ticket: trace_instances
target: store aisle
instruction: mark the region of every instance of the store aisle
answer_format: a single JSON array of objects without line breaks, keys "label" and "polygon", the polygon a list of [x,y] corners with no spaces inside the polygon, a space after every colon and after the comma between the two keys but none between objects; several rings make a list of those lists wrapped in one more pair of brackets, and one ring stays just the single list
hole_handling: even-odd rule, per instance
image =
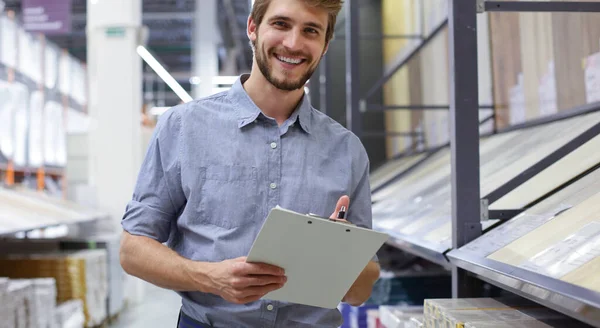
[{"label": "store aisle", "polygon": [[119,316],[118,320],[109,327],[113,328],[176,328],[177,318],[181,304],[181,298],[175,292],[159,288],[148,283],[145,287],[145,301],[140,304],[128,306]]}]

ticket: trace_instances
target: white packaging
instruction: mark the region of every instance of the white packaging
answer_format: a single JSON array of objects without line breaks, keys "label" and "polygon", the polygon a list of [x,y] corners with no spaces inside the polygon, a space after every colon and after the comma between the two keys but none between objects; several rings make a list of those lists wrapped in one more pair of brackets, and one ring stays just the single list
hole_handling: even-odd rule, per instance
[{"label": "white packaging", "polygon": [[418,317],[423,315],[423,306],[380,306],[379,311],[380,321],[382,325],[386,328],[407,328],[409,324],[412,317]]},{"label": "white packaging", "polygon": [[33,304],[35,308],[36,317],[34,319],[35,327],[48,328],[55,328],[54,313],[56,306],[57,293],[56,284],[56,280],[53,278],[41,278],[39,279],[32,279],[34,287],[35,301]]},{"label": "white packaging", "polygon": [[62,303],[56,307],[55,314],[55,320],[57,328],[82,328],[85,323],[85,318],[83,306],[83,302],[77,298],[76,300],[72,300]]},{"label": "white packaging", "polygon": [[35,311],[32,305],[35,299],[34,288],[32,281],[23,279],[24,280],[9,280],[8,289],[8,297],[9,311],[12,311],[14,322],[14,328],[37,328],[33,319],[35,318]]},{"label": "white packaging", "polygon": [[0,328],[11,328],[14,322],[12,306],[12,303],[9,303],[10,300],[8,296],[8,292],[9,278],[0,278]]}]

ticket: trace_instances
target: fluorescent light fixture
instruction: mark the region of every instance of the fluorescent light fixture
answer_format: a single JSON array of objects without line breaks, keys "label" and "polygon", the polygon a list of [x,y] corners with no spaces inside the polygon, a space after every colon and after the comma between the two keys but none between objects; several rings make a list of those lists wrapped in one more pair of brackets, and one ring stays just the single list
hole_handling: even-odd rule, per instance
[{"label": "fluorescent light fixture", "polygon": [[161,115],[169,109],[171,108],[169,107],[154,107],[150,109],[149,114],[155,116],[159,116]]},{"label": "fluorescent light fixture", "polygon": [[182,101],[187,102],[194,100],[177,82],[164,68],[152,55],[145,47],[139,45],[137,48],[137,52],[140,56],[156,73],[177,95]]},{"label": "fluorescent light fixture", "polygon": [[[238,76],[214,76],[212,79],[212,84],[217,85],[233,85],[236,81],[238,78]],[[196,85],[201,83],[201,81],[200,77],[196,76],[192,76],[189,80],[191,84]]]},{"label": "fluorescent light fixture", "polygon": [[238,76],[216,76],[214,77],[213,78],[213,84],[232,85],[235,83],[238,78]]},{"label": "fluorescent light fixture", "polygon": [[190,84],[195,85],[201,84],[200,83],[200,78],[196,76],[194,76],[189,79]]}]

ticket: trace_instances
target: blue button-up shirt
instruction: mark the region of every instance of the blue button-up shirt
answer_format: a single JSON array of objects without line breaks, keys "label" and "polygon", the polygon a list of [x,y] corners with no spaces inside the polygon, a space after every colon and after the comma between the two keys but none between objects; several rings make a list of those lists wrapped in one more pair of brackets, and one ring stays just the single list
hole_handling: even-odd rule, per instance
[{"label": "blue button-up shirt", "polygon": [[[157,125],[141,168],[133,196],[126,209],[122,223],[123,228],[131,234],[146,236],[166,244],[183,257],[196,261],[216,262],[247,255],[269,211],[277,205],[301,213],[313,213],[327,217],[334,211],[338,199],[345,194],[350,197],[347,220],[359,226],[371,228],[371,200],[369,181],[369,163],[366,151],[358,138],[335,121],[312,107],[306,95],[288,120],[280,126],[275,120],[264,115],[244,90],[242,83],[248,76],[242,76],[228,91],[172,108],[162,115]],[[340,311],[266,300],[240,305],[230,303],[215,295],[191,291],[180,293],[183,299],[182,310],[191,317],[215,327],[338,327],[341,323]]]}]

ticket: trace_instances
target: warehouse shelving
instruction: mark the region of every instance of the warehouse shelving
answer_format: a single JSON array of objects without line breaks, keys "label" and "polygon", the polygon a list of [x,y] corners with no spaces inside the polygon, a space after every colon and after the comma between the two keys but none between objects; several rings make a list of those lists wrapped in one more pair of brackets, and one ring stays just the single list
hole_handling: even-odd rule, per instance
[{"label": "warehouse shelving", "polygon": [[[532,236],[543,239],[536,231],[542,231],[565,220],[566,224],[578,218],[583,206],[598,195],[575,193],[572,206],[547,207],[554,202],[568,199],[572,191],[597,179],[600,160],[597,155],[600,127],[597,121],[589,122],[584,118],[596,115],[600,108],[600,103],[588,104],[531,122],[514,126],[491,136],[480,136],[479,115],[476,17],[478,13],[510,11],[549,12],[600,12],[600,2],[500,1],[468,0],[448,0],[448,14],[450,77],[450,146],[446,150],[448,158],[445,168],[448,172],[447,181],[452,188],[444,197],[449,203],[451,226],[451,241],[447,247],[437,248],[423,243],[411,233],[392,239],[391,244],[443,265],[451,270],[453,297],[481,297],[480,280],[520,295],[582,321],[600,327],[600,293],[597,282],[598,262],[600,256],[596,255],[588,276],[580,272],[579,279],[587,278],[586,283],[577,283],[577,278],[566,281],[559,275],[553,277],[545,270],[531,271],[536,266],[527,262],[529,270],[518,265],[504,263],[492,254],[482,253],[481,246],[498,245],[498,252],[519,253],[509,241],[505,244],[498,240],[499,236],[511,236],[521,249],[530,248],[523,241]],[[577,121],[591,123],[585,127],[577,126],[576,134],[565,139],[556,147],[547,149],[510,176],[503,174],[494,183],[486,182],[486,161],[483,151],[486,141],[498,136],[522,133],[522,137],[527,137],[530,131]],[[352,82],[358,80],[358,69],[349,70],[347,94],[347,116],[355,120],[370,108],[365,98],[361,98]],[[347,39],[346,49],[357,51],[358,46],[356,13],[349,8],[358,1],[350,0],[346,21]],[[573,240],[566,236],[552,243],[546,239],[541,249],[555,249]],[[394,71],[384,72],[384,76],[369,93],[383,85],[405,62],[400,61]],[[429,109],[424,106],[393,106],[375,106],[377,110],[414,109]],[[430,157],[402,179],[396,182],[405,193],[410,192],[410,187],[402,189],[401,182],[428,164]],[[600,249],[600,245],[588,243],[587,260]],[[485,225],[492,216],[503,219],[487,231]],[[352,125],[348,126],[360,136],[360,125]],[[390,202],[402,202],[396,195],[388,195]],[[374,205],[374,226],[377,226],[377,201]],[[561,133],[550,136],[554,140],[569,129],[558,129]],[[422,43],[410,50],[417,52],[423,47]],[[382,192],[383,188],[374,193],[374,200]],[[527,199],[514,195],[528,195]],[[497,156],[502,156],[503,151],[499,150]],[[512,229],[523,232],[521,236]],[[444,257],[438,256],[445,249]],[[544,208],[547,212],[535,212]],[[442,206],[434,202],[432,206]]]},{"label": "warehouse shelving", "polygon": [[[67,118],[70,112],[85,113],[87,109],[86,66],[40,34],[27,33],[12,11],[0,15],[1,50],[0,55],[0,96],[2,100],[0,111],[0,196],[0,236],[60,225],[92,221],[106,217],[104,213],[94,211],[63,200],[46,195],[46,191],[53,191],[65,196],[67,147]],[[37,191],[28,193],[27,186]]]}]

